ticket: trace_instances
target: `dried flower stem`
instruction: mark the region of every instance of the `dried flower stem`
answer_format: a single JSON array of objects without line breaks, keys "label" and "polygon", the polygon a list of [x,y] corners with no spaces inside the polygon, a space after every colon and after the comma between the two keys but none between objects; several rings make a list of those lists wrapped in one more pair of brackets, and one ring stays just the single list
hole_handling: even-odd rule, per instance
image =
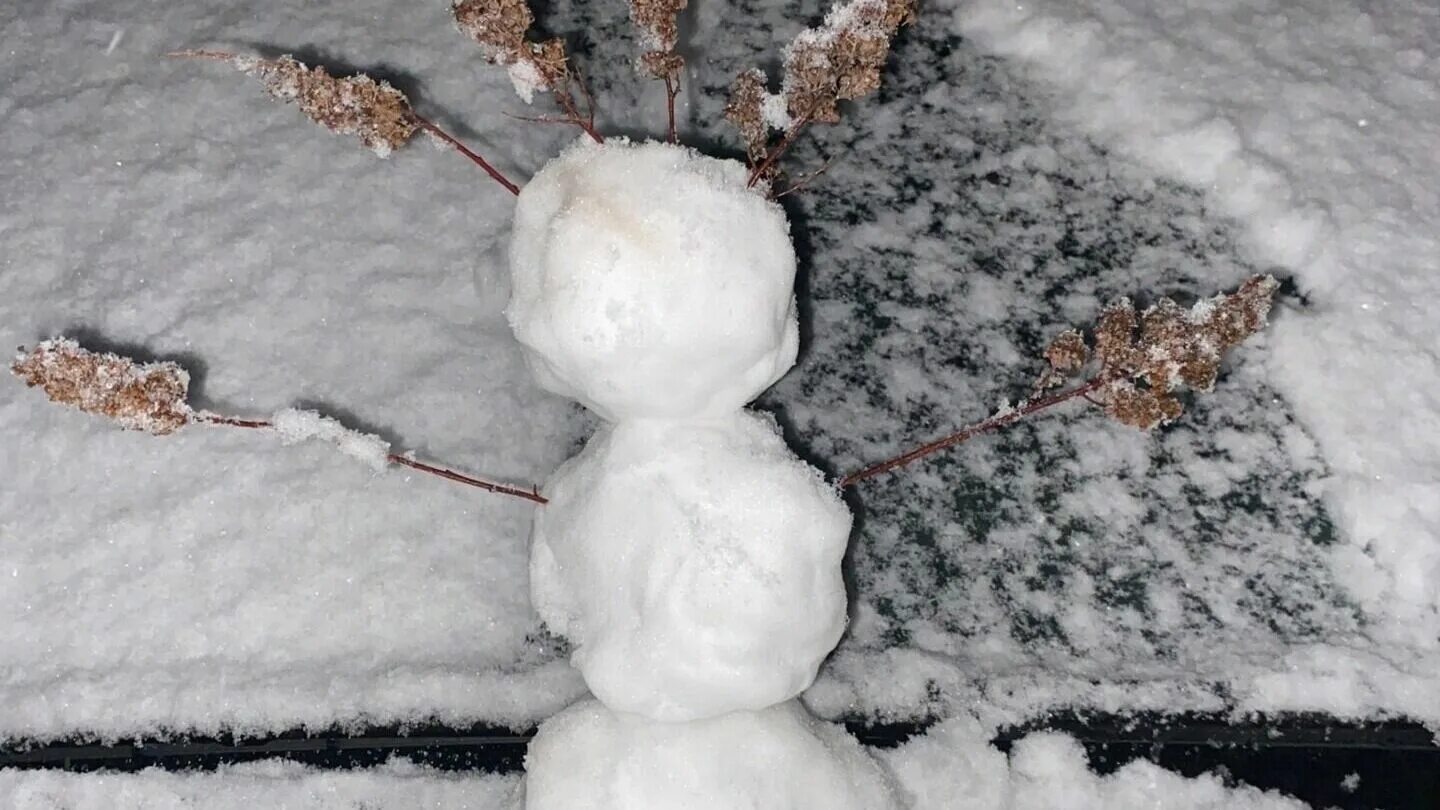
[{"label": "dried flower stem", "polygon": [[795,121],[781,140],[770,151],[762,161],[752,169],[746,187],[753,187],[770,173],[774,165],[796,140],[803,129],[811,120],[807,117],[801,117]]},{"label": "dried flower stem", "polygon": [[[481,489],[489,492],[521,498],[542,505],[548,502],[535,487],[525,488],[488,481],[463,474],[450,469],[421,462],[403,454],[387,453],[386,461],[414,469],[452,481]],[[203,411],[194,413],[192,421],[213,425],[257,429],[274,429],[273,423],[267,420],[242,419]]]},{"label": "dried flower stem", "polygon": [[431,121],[416,114],[415,118],[416,124],[433,137],[452,147],[475,163],[493,179],[517,197],[521,189],[481,156],[470,149],[455,137],[446,132]]},{"label": "dried flower stem", "polygon": [[40,388],[51,401],[107,418],[126,429],[143,431],[155,435],[167,435],[189,425],[197,424],[276,431],[287,440],[316,437],[338,439],[342,450],[380,469],[388,461],[466,485],[543,504],[548,501],[534,487],[526,488],[486,481],[389,451],[389,445],[379,438],[347,430],[338,423],[313,412],[281,411],[274,419],[298,418],[310,424],[322,423],[328,432],[306,431],[298,438],[273,420],[241,418],[192,409],[188,402],[189,373],[174,362],[138,363],[126,356],[88,351],[73,340],[61,337],[48,340],[14,358],[10,371],[29,386]]},{"label": "dried flower stem", "polygon": [[667,99],[668,133],[668,141],[673,144],[678,142],[676,118],[676,99],[680,91],[679,85],[670,75],[664,76],[664,82]]},{"label": "dried flower stem", "polygon": [[1113,381],[1108,375],[1102,375],[1070,390],[1023,402],[1019,406],[963,428],[949,435],[926,443],[895,457],[844,476],[838,483],[838,487],[847,488],[859,482],[907,465],[919,459],[962,443],[981,434],[1007,427],[1030,415],[1043,411],[1077,398],[1089,399],[1089,395]]},{"label": "dried flower stem", "polygon": [[[1223,356],[1265,326],[1278,283],[1273,277],[1257,275],[1246,280],[1235,292],[1199,301],[1188,312],[1166,297],[1138,315],[1129,299],[1120,299],[1106,306],[1093,330],[1095,348],[1093,354],[1080,331],[1069,329],[1056,336],[1045,351],[1047,367],[1038,379],[1029,397],[1013,408],[1008,406],[989,418],[890,459],[845,476],[837,486],[844,488],[963,442],[979,434],[1005,427],[1031,415],[1079,397],[1103,409],[1110,419],[1145,431],[1178,419],[1184,407],[1174,393],[1182,386],[1203,394],[1213,388]],[[1069,390],[1048,395],[1043,392],[1059,387],[1094,359],[1099,368],[1091,379]]]}]

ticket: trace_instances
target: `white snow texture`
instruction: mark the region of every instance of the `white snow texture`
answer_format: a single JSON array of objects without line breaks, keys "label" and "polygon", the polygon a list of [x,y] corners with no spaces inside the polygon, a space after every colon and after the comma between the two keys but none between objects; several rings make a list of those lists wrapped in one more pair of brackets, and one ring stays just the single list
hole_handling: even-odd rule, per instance
[{"label": "white snow texture", "polygon": [[747,186],[747,169],[739,162],[708,157],[686,147],[657,143],[632,144],[616,137],[598,146],[583,138],[539,171],[524,187],[517,204],[511,241],[512,295],[506,315],[542,388],[577,400],[605,418],[718,416],[741,408],[793,366],[799,341],[793,287],[796,263],[785,217],[779,206]]},{"label": "white snow texture", "polygon": [[595,700],[581,701],[542,724],[526,757],[526,810],[867,810],[890,810],[899,806],[885,772],[842,727],[814,720],[800,704],[790,701],[758,712],[739,712],[704,721],[681,724],[658,722],[614,712]]},{"label": "white snow texture", "polygon": [[739,411],[731,416],[703,421],[635,420],[605,427],[543,486],[550,502],[536,514],[532,538],[532,600],[548,626],[575,644],[574,662],[597,697],[612,708],[666,721],[694,720],[742,709],[758,709],[792,698],[810,684],[821,661],[838,640],[845,624],[846,598],[841,566],[852,518],[833,487],[785,447],[772,418]]}]

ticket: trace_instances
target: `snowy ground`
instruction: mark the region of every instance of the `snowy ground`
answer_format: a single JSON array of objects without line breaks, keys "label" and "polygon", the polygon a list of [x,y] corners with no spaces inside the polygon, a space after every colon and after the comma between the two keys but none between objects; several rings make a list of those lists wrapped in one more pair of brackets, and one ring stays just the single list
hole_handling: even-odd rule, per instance
[{"label": "snowy ground", "polygon": [[[826,716],[961,717],[897,755],[896,769],[916,796],[947,779],[1000,787],[966,793],[987,808],[1023,786],[1089,785],[1066,796],[1213,795],[1218,783],[1178,784],[1146,765],[1101,782],[1079,773],[1065,741],[1041,737],[1006,766],[982,730],[1053,705],[1180,709],[1315,709],[1345,716],[1404,714],[1440,725],[1440,378],[1428,305],[1436,296],[1436,15],[1423,5],[1392,4],[1375,17],[1345,2],[1181,4],[981,2],[932,5],[900,46],[885,93],[796,150],[796,171],[838,160],[792,207],[809,300],[801,365],[765,399],[812,462],[840,472],[988,412],[1029,385],[1039,345],[1116,294],[1208,295],[1261,268],[1294,279],[1273,331],[1241,353],[1218,388],[1160,436],[1138,436],[1080,411],[989,439],[858,491],[852,630],[807,700]],[[160,59],[174,47],[217,46],[295,53],[386,74],[515,177],[529,176],[571,133],[504,118],[522,107],[449,24],[444,4],[139,3],[90,1],[0,7],[0,341],[16,347],[64,331],[95,345],[183,361],[199,377],[202,405],[246,415],[295,404],[322,409],[433,459],[517,482],[541,481],[590,429],[578,409],[532,388],[498,312],[506,294],[497,277],[512,199],[457,156],[417,145],[384,162],[305,123],[223,68]],[[123,434],[11,384],[0,395],[0,739],[285,728],[422,719],[530,725],[584,692],[532,614],[524,587],[529,506],[395,471],[378,476],[318,445],[282,448],[245,433]],[[509,783],[402,769],[338,776],[267,766],[204,776],[108,777],[148,804],[180,804],[186,796],[266,796],[271,807],[331,796],[336,807],[429,789],[438,805],[499,806]],[[823,10],[816,1],[749,5],[695,4],[688,133],[695,144],[716,142],[723,85]],[[611,131],[657,130],[658,94],[629,78],[630,34],[619,7],[555,3],[544,22],[576,36]],[[19,807],[92,806],[110,791],[97,777],[6,773],[0,791]]]}]

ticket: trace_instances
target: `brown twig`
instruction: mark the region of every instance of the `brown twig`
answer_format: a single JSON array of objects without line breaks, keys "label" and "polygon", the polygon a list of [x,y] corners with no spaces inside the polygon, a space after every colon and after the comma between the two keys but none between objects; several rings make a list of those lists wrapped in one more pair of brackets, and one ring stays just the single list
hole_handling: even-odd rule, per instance
[{"label": "brown twig", "polygon": [[[422,462],[401,454],[389,453],[385,456],[387,461],[452,481],[481,489],[489,492],[517,497],[542,505],[548,502],[534,487],[528,489],[479,479],[442,467]],[[194,413],[192,420],[205,424],[253,429],[272,429],[275,425],[267,420],[243,419],[203,411]]]},{"label": "brown twig", "polygon": [[753,168],[747,183],[747,187],[753,187],[767,174],[782,155],[790,148],[809,121],[808,117],[802,116],[794,122],[779,143],[771,149],[762,162]]},{"label": "brown twig", "polygon": [[414,118],[417,125],[429,134],[450,146],[475,163],[493,179],[515,195],[520,194],[520,188],[481,156],[470,149],[456,138],[445,131],[428,119],[415,114]]},{"label": "brown twig", "polygon": [[678,142],[676,118],[676,99],[680,91],[679,84],[669,75],[665,75],[664,80],[667,102],[668,130],[668,141],[673,144]]},{"label": "brown twig", "polygon": [[844,476],[838,483],[838,488],[847,488],[859,482],[904,466],[919,459],[964,442],[980,434],[1006,427],[1030,415],[1064,403],[1076,398],[1084,398],[1113,381],[1111,376],[1103,374],[1075,388],[1037,399],[1027,400],[1011,410],[997,414],[939,439],[926,443],[895,457]]}]

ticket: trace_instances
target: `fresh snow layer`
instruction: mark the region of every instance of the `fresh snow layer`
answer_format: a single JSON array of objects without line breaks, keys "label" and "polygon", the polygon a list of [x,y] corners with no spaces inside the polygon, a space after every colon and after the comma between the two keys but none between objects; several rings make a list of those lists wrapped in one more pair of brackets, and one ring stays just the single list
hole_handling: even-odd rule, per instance
[{"label": "fresh snow layer", "polygon": [[549,502],[536,516],[532,538],[532,591],[534,603],[551,631],[567,637],[575,647],[573,660],[593,692],[611,708],[666,721],[693,720],[742,709],[758,709],[792,698],[811,683],[821,661],[838,640],[846,622],[846,598],[841,566],[852,518],[831,484],[787,449],[771,417],[739,412],[709,421],[632,420],[603,428],[543,486]]},{"label": "fresh snow layer", "polygon": [[274,430],[279,433],[284,444],[289,445],[314,439],[332,443],[344,454],[354,458],[376,471],[383,469],[389,461],[390,445],[380,437],[347,428],[337,420],[314,411],[289,408],[275,412],[270,420]]},{"label": "fresh snow layer", "polygon": [[606,418],[717,416],[734,411],[758,395],[794,364],[799,339],[793,290],[796,262],[783,210],[747,184],[748,169],[740,162],[708,157],[686,147],[650,142],[636,145],[615,137],[600,146],[583,137],[529,181],[518,199],[510,246],[512,296],[506,313],[542,388],[576,399]]},{"label": "fresh snow layer", "polygon": [[[538,483],[568,455],[584,429],[572,404],[536,389],[500,313],[504,295],[476,291],[477,270],[504,272],[504,258],[486,247],[504,238],[515,200],[462,157],[418,142],[383,161],[310,123],[245,77],[205,62],[168,60],[162,54],[186,46],[322,45],[329,64],[400,65],[423,86],[427,106],[465,116],[476,141],[510,144],[490,155],[517,178],[557,150],[561,133],[524,127],[491,111],[515,103],[502,70],[479,71],[476,48],[451,30],[443,7],[430,14],[375,0],[332,9],[261,0],[237,14],[233,3],[210,0],[164,5],[86,0],[61,5],[0,4],[0,343],[11,348],[66,333],[90,348],[177,362],[191,372],[194,406],[256,419],[290,406],[325,413],[427,459],[500,480]],[[528,599],[526,537],[533,505],[399,469],[378,476],[318,441],[285,447],[265,431],[206,427],[153,438],[48,402],[6,374],[0,381],[0,707],[0,738],[154,734],[161,729],[277,731],[299,725],[438,719],[528,726],[584,693],[583,683],[545,640]]]},{"label": "fresh snow layer", "polygon": [[1254,708],[1337,709],[1356,714],[1385,708],[1440,719],[1440,690],[1431,679],[1440,666],[1440,353],[1433,309],[1440,296],[1440,83],[1440,15],[1432,3],[1413,0],[1376,5],[1345,0],[1233,0],[1156,4],[1139,0],[1039,0],[1023,3],[981,0],[956,5],[956,26],[991,51],[1025,60],[1063,93],[1059,114],[1161,172],[1207,190],[1221,211],[1247,224],[1248,247],[1257,259],[1293,272],[1310,305],[1277,320],[1269,350],[1271,375],[1317,441],[1332,473],[1324,488],[1344,539],[1330,550],[1327,562],[1336,580],[1367,617],[1363,640],[1298,649],[1270,677],[1258,680],[1237,697]]},{"label": "fresh snow layer", "polygon": [[[895,750],[866,753],[838,727],[816,721],[794,704],[702,722],[703,734],[678,740],[675,728],[615,715],[593,701],[584,701],[548,721],[529,757],[528,793],[519,777],[443,772],[397,760],[366,770],[322,771],[277,761],[223,767],[213,772],[73,773],[37,770],[0,770],[0,805],[10,810],[401,810],[514,810],[555,807],[561,810],[705,810],[883,810],[893,806],[919,810],[1304,810],[1301,802],[1246,786],[1228,787],[1218,774],[1187,779],[1141,760],[1103,777],[1088,771],[1080,744],[1061,734],[1035,734],[1017,742],[1008,756],[987,743],[988,734],[970,717],[952,719]],[[652,788],[641,802],[636,794],[641,788]],[[649,801],[658,794],[670,801]]]},{"label": "fresh snow layer", "polygon": [[525,809],[532,810],[820,810],[889,810],[899,807],[885,772],[841,726],[819,722],[794,700],[756,712],[743,711],[693,723],[664,723],[613,711],[597,701],[586,699],[543,723],[526,756]]}]

